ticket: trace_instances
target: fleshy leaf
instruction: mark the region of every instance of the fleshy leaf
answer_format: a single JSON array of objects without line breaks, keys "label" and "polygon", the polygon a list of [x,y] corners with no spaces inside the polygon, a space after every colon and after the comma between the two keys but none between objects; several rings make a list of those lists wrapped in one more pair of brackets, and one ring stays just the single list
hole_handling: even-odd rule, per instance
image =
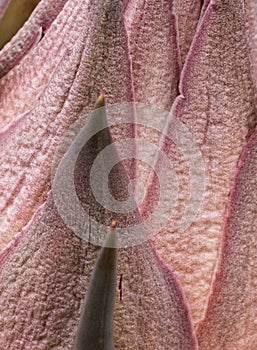
[{"label": "fleshy leaf", "polygon": [[[1,289],[0,294],[0,310],[1,314],[0,331],[0,346],[15,348],[36,349],[54,348],[60,350],[73,348],[78,323],[80,307],[96,257],[99,251],[96,247],[80,239],[66,226],[61,218],[50,193],[46,203],[38,211],[31,222],[14,241],[1,257],[0,268]],[[117,275],[122,275],[122,295],[116,297],[116,304],[114,326],[114,344],[117,349],[145,349],[154,350],[159,348],[164,349],[196,349],[197,345],[189,315],[181,290],[171,272],[161,263],[153,252],[150,244],[147,242],[139,246],[119,250],[119,262]],[[78,158],[74,174],[74,181],[77,185],[76,190],[82,205],[87,198],[80,196],[88,190],[87,182],[78,181],[85,172],[85,164],[91,164],[89,157],[98,154],[99,146],[106,145],[105,140],[96,136],[95,141],[91,140],[88,145],[83,148]],[[119,182],[119,178],[124,176],[124,172],[116,168],[117,172],[111,179],[114,184]],[[90,206],[95,209],[95,202]],[[88,227],[91,231],[91,220]],[[70,197],[62,198],[69,201]],[[110,183],[110,188],[116,188]],[[99,122],[94,118],[92,122]],[[70,147],[77,147],[76,143]]]},{"label": "fleshy leaf", "polygon": [[[130,65],[128,54],[126,35],[123,20],[120,1],[102,0],[91,6],[85,24],[83,19],[89,5],[86,1],[81,8],[79,14],[86,28],[81,34],[72,52],[66,54],[40,98],[34,109],[30,112],[24,115],[1,134],[0,144],[1,164],[0,170],[1,178],[0,190],[1,194],[1,249],[10,241],[14,234],[20,231],[23,226],[27,224],[38,206],[43,203],[50,188],[50,176],[53,157],[62,136],[67,129],[79,118],[85,118],[94,105],[96,99],[100,91],[104,91],[110,104],[117,102],[132,101],[132,89]],[[129,130],[119,130],[119,137],[124,138]]]},{"label": "fleshy leaf", "polygon": [[54,2],[54,7],[52,1],[47,0],[40,2],[38,6],[33,13],[30,18],[19,31],[12,39],[0,52],[0,79],[11,70],[15,65],[21,61],[21,60],[32,47],[38,42],[42,35],[42,31],[46,31],[62,8],[67,0],[59,0]]},{"label": "fleshy leaf", "polygon": [[243,152],[239,162],[234,184],[231,192],[227,216],[224,227],[224,235],[221,256],[221,261],[219,265],[216,278],[214,282],[213,291],[209,301],[205,319],[200,323],[198,332],[200,345],[200,349],[212,350],[221,349],[227,350],[238,349],[244,349],[255,350],[257,347],[257,341],[256,337],[257,329],[256,321],[257,315],[256,279],[257,277],[256,258],[257,254],[256,235],[257,219],[256,215],[257,211],[257,131],[250,139]]},{"label": "fleshy leaf", "polygon": [[[174,116],[187,127],[201,151],[205,165],[206,186],[205,195],[198,214],[189,228],[186,232],[179,233],[180,223],[190,197],[193,193],[189,186],[191,180],[188,165],[181,160],[182,156],[174,143],[167,139],[163,140],[162,149],[170,158],[173,163],[180,182],[180,190],[177,203],[177,207],[172,219],[156,237],[154,244],[163,259],[170,265],[184,287],[192,309],[194,321],[197,322],[203,318],[216,264],[221,239],[222,225],[226,204],[231,184],[242,148],[253,129],[256,119],[255,109],[253,101],[253,87],[251,79],[245,33],[243,6],[241,1],[218,1],[211,1],[203,16],[187,60],[182,73],[182,78],[180,86],[181,94],[176,101],[170,117]],[[172,132],[173,125],[171,120],[166,128]],[[171,206],[170,199],[167,198],[167,209]],[[200,164],[195,164],[196,171]],[[198,194],[194,193],[196,200]]]}]

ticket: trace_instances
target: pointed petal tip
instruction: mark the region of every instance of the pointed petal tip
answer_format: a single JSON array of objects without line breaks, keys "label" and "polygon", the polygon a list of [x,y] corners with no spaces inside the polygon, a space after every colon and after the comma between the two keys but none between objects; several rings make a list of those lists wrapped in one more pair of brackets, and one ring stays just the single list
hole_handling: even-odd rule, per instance
[{"label": "pointed petal tip", "polygon": [[96,102],[95,108],[97,109],[98,108],[104,107],[105,105],[105,96],[103,92],[101,92]]},{"label": "pointed petal tip", "polygon": [[107,236],[105,244],[106,247],[115,248],[117,247],[117,232],[116,230],[117,222],[116,220],[112,220],[110,228],[112,228],[111,229]]},{"label": "pointed petal tip", "polygon": [[112,220],[111,224],[111,228],[114,229],[115,229],[117,225],[117,221],[116,220]]}]

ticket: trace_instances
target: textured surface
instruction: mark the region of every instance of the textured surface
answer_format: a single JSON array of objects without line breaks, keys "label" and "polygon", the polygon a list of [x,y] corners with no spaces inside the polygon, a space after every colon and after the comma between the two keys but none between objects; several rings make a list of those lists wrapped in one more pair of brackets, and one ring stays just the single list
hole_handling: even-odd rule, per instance
[{"label": "textured surface", "polygon": [[[164,143],[163,150],[172,158],[179,174],[182,188],[178,202],[178,209],[174,214],[174,219],[157,236],[154,242],[157,250],[166,262],[168,262],[184,287],[191,306],[195,322],[199,321],[204,315],[213,274],[215,269],[221,237],[223,217],[231,184],[236,168],[238,159],[249,132],[253,128],[254,118],[253,92],[244,33],[243,10],[241,1],[217,1],[211,3],[205,13],[186,64],[182,73],[182,79],[180,87],[182,96],[178,97],[173,110],[174,114],[182,121],[192,134],[202,153],[205,164],[206,179],[207,183],[205,196],[199,213],[188,230],[181,234],[177,234],[178,224],[189,196],[188,185],[190,181],[188,170],[180,163],[171,143]],[[167,209],[173,204],[167,200]]]},{"label": "textured surface", "polygon": [[[18,239],[16,248],[12,248],[8,256],[2,260],[0,276],[1,280],[0,303],[1,316],[0,327],[0,345],[6,349],[33,349],[38,350],[52,348],[60,350],[72,348],[78,323],[80,303],[84,297],[88,283],[88,279],[97,255],[96,248],[83,243],[72,233],[65,228],[49,197],[47,204],[38,215],[36,219]],[[115,345],[117,349],[164,349],[195,349],[194,338],[191,333],[187,312],[180,290],[170,273],[163,270],[153,254],[149,245],[145,245],[125,250],[119,250],[119,266],[118,275],[123,274],[123,298],[120,302],[118,289],[115,317]]]},{"label": "textured surface", "polygon": [[201,10],[201,6],[202,0],[174,0],[175,9],[175,13],[177,17],[177,21],[179,37],[179,44],[182,64],[184,64],[187,55],[191,45],[193,38],[195,34],[199,19]]},{"label": "textured surface", "polygon": [[[7,349],[47,349],[52,348],[60,350],[73,348],[78,324],[80,305],[86,292],[89,277],[99,249],[79,239],[65,226],[56,209],[50,192],[46,203],[38,212],[31,223],[22,232],[2,256],[0,263],[0,278],[1,282],[0,297],[0,347]],[[134,248],[119,249],[119,265],[118,274],[122,276],[122,285],[117,284],[114,341],[116,349],[137,349],[190,350],[196,349],[196,342],[187,308],[180,288],[169,270],[156,258],[149,242]],[[107,135],[102,133],[90,141],[81,151],[76,163],[74,178],[77,195],[81,200],[81,204],[85,209],[89,196],[82,195],[89,192],[87,181],[79,181],[97,154]],[[118,186],[114,187],[125,174],[117,171],[110,185],[115,191],[113,195],[122,192]],[[95,216],[98,208],[93,198],[90,207]],[[90,221],[83,225],[83,234],[87,225],[90,231],[93,226]],[[100,218],[105,220],[105,211],[99,212]],[[71,197],[66,197],[62,194],[62,201],[69,201]],[[122,299],[117,288],[122,288]],[[96,115],[91,123],[101,117]],[[89,237],[96,234],[96,232],[89,232]],[[95,297],[91,290],[91,298]]]},{"label": "textured surface", "polygon": [[173,13],[173,3],[169,0],[161,0],[157,2],[152,0],[130,0],[126,8],[125,17],[126,28],[128,32],[130,52],[132,60],[134,91],[135,89],[135,101],[153,105],[165,110],[169,110],[178,92],[178,82],[180,70],[179,63],[179,55],[177,43],[177,34],[175,26],[175,17]]},{"label": "textured surface", "polygon": [[257,185],[257,134],[256,131],[246,146],[240,159],[239,166],[230,198],[230,202],[227,212],[227,216],[221,256],[221,261],[208,307],[205,320],[200,324],[199,331],[199,335],[200,349],[214,350],[222,349],[226,350],[243,349],[255,350],[257,347],[257,341],[256,337],[257,329],[257,298],[256,294],[257,278],[257,268],[256,264],[257,248],[256,240],[257,216],[257,195],[256,191]]},{"label": "textured surface", "polygon": [[[56,67],[67,49],[72,49],[81,32],[84,30],[86,21],[88,0],[84,0],[79,4],[74,0],[70,0],[62,10],[45,34],[39,45],[36,45],[23,59],[20,64],[16,66],[5,76],[0,80],[0,127],[4,126],[35,105],[39,94],[44,90]],[[38,20],[44,20],[48,15],[49,5],[56,15],[61,9],[60,7],[64,5],[64,0],[54,3],[56,7],[52,7],[48,0],[42,0],[27,24],[30,35],[41,32],[42,22],[39,26]],[[23,46],[19,41],[24,40],[29,43],[26,33],[25,25],[21,30],[6,47],[2,50],[3,62],[3,66],[6,67],[6,60],[11,59],[13,50],[15,55]],[[50,51],[56,59],[50,60]],[[33,26],[33,31],[29,26]],[[57,6],[59,2],[59,9]]]},{"label": "textured surface", "polygon": [[[125,22],[129,40],[129,49],[132,61],[133,83],[135,101],[152,107],[151,116],[146,118],[158,118],[158,125],[156,129],[161,131],[166,122],[167,114],[178,94],[178,86],[180,71],[180,57],[178,45],[178,35],[176,25],[176,20],[173,7],[174,7],[173,1],[167,0],[161,0],[157,2],[152,0],[130,0],[127,5],[125,15]],[[140,111],[137,115],[137,136],[138,140],[146,140],[152,144],[158,146],[160,135],[156,130],[140,126],[142,120]],[[146,185],[149,174],[149,168],[146,163],[138,162],[137,171],[138,178]],[[149,149],[145,154],[142,148],[138,147],[138,158],[144,160],[149,159],[148,165],[151,165]],[[159,109],[165,113],[156,112]]]},{"label": "textured surface", "polygon": [[0,52],[0,77],[2,77],[21,60],[26,53],[40,40],[43,31],[47,30],[52,22],[60,11],[67,0],[54,1],[54,7],[52,2],[47,0],[41,2],[35,10],[30,18],[20,30],[4,48]]},{"label": "textured surface", "polygon": [[12,0],[10,4],[7,9],[3,18],[0,22],[0,48],[2,48],[17,32],[24,24],[28,19],[31,14],[39,2],[41,0]]},{"label": "textured surface", "polygon": [[[72,52],[64,58],[51,79],[49,84],[40,98],[35,108],[30,113],[25,115],[3,133],[0,140],[1,168],[0,166],[1,182],[0,188],[1,198],[1,248],[5,245],[30,219],[36,208],[45,200],[50,184],[51,163],[58,143],[65,130],[81,116],[85,116],[94,105],[100,91],[105,91],[107,103],[112,103],[132,100],[132,94],[130,66],[128,57],[126,36],[122,18],[122,10],[116,1],[99,1],[97,6],[90,7],[88,22],[84,23],[85,28]],[[87,2],[83,2],[80,14],[83,21],[84,12],[88,9]],[[120,131],[120,138],[125,137]]]},{"label": "textured surface", "polygon": [[[114,350],[113,335],[114,313],[116,291],[117,271],[117,264],[118,248],[102,247],[102,248],[96,261],[88,286],[86,296],[81,309],[79,324],[75,340],[74,350],[83,350],[86,348],[89,350],[102,350],[104,343],[106,350]],[[113,244],[118,238],[114,227],[111,228],[107,228],[108,234],[106,241],[107,244]],[[113,227],[117,223],[113,222]]]},{"label": "textured surface", "polygon": [[256,1],[252,0],[246,0],[244,5],[246,26],[248,37],[247,35],[249,48],[251,65],[253,79],[255,87],[255,97],[257,100],[257,90],[256,92],[257,86],[257,5]]}]

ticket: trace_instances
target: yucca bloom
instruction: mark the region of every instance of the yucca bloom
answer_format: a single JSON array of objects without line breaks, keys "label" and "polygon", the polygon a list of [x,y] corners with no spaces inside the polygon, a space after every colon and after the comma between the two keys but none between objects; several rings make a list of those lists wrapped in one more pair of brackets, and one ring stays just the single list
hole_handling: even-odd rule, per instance
[{"label": "yucca bloom", "polygon": [[[29,19],[13,38],[0,52],[0,153],[1,157],[0,208],[1,253],[0,266],[0,349],[81,349],[78,338],[84,330],[93,335],[88,319],[95,309],[100,326],[100,341],[86,345],[85,349],[194,349],[246,349],[255,350],[257,346],[256,326],[257,318],[255,285],[257,272],[255,235],[257,215],[257,162],[256,105],[257,63],[256,59],[257,7],[254,0],[158,0],[61,0],[55,1],[41,0]],[[63,164],[77,147],[76,134],[94,127],[95,119],[104,125],[106,116],[110,129],[94,136],[78,155],[72,174],[76,191],[84,209],[88,209],[92,217],[106,218],[106,225],[116,226],[105,209],[99,210],[88,183],[90,168],[99,151],[110,145],[111,139],[117,143],[130,138],[154,145],[173,164],[177,179],[178,195],[174,204],[172,181],[167,183],[162,198],[166,223],[156,232],[150,232],[150,239],[118,250],[118,266],[116,271],[116,252],[96,246],[80,238],[67,224],[56,203],[52,177],[70,171]],[[139,177],[147,187],[143,203],[132,218],[144,221],[154,212],[162,188],[156,174],[163,164],[159,152],[153,159],[153,173],[143,160],[134,160],[130,155],[109,179],[113,195],[121,199],[129,178]],[[136,106],[126,119],[117,120],[117,125],[109,125],[108,106]],[[137,105],[159,112],[154,116],[157,129],[139,122]],[[184,136],[174,128],[174,120],[184,127],[192,146],[185,154],[178,147]],[[113,328],[114,342],[110,341],[112,329],[112,308],[115,279],[116,283],[116,297]],[[101,109],[100,118],[87,117],[95,107]],[[180,224],[186,214],[190,222],[181,233]],[[102,114],[104,109],[102,91],[106,99],[107,116]],[[1,16],[8,1],[1,1],[0,10]],[[89,288],[89,278],[98,255],[97,261]],[[70,201],[65,192],[60,194],[64,202]],[[200,152],[201,158],[192,158],[196,149]],[[195,174],[202,182],[192,181]],[[52,163],[59,163],[57,173]],[[89,294],[83,307],[86,290]],[[174,132],[174,138],[166,137]]]}]

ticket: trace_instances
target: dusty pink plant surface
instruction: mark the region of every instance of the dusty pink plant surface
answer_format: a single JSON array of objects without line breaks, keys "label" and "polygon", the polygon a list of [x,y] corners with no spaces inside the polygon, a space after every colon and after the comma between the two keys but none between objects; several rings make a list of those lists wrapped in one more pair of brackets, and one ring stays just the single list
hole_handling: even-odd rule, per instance
[{"label": "dusty pink plant surface", "polygon": [[[158,233],[139,245],[119,249],[117,275],[122,281],[122,298],[120,284],[117,280],[114,320],[114,344],[116,349],[184,350],[191,349],[257,350],[257,263],[257,140],[256,127],[257,41],[257,6],[254,0],[122,0],[62,0],[56,1],[42,0],[25,25],[0,52],[0,251],[0,349],[26,349],[73,349],[82,304],[99,248],[77,237],[65,223],[57,209],[53,196],[52,181],[53,161],[63,136],[74,123],[80,123],[93,109],[100,92],[104,93],[107,105],[126,102],[141,103],[167,111],[160,123],[166,131],[172,133],[174,117],[187,128],[202,156],[205,176],[204,193],[198,212],[184,232],[179,232],[180,222],[190,197],[190,172],[174,142],[154,130],[137,124],[136,115],[131,115],[131,127],[125,126],[110,129],[114,142],[133,137],[156,145],[172,162],[178,178],[179,194],[174,207],[173,197],[164,196],[165,209],[174,213]],[[96,157],[101,143],[96,140],[78,158],[74,174],[77,192],[84,206],[89,205],[94,213],[98,208],[88,194],[88,186],[83,177],[91,158]],[[144,181],[148,178],[145,200],[139,209],[142,219],[148,216],[158,198],[159,189],[155,175],[149,176],[149,169],[141,162],[123,163],[127,173],[139,174]],[[4,12],[7,1],[0,1],[0,18]],[[153,167],[160,167],[162,159],[154,157]]]}]

